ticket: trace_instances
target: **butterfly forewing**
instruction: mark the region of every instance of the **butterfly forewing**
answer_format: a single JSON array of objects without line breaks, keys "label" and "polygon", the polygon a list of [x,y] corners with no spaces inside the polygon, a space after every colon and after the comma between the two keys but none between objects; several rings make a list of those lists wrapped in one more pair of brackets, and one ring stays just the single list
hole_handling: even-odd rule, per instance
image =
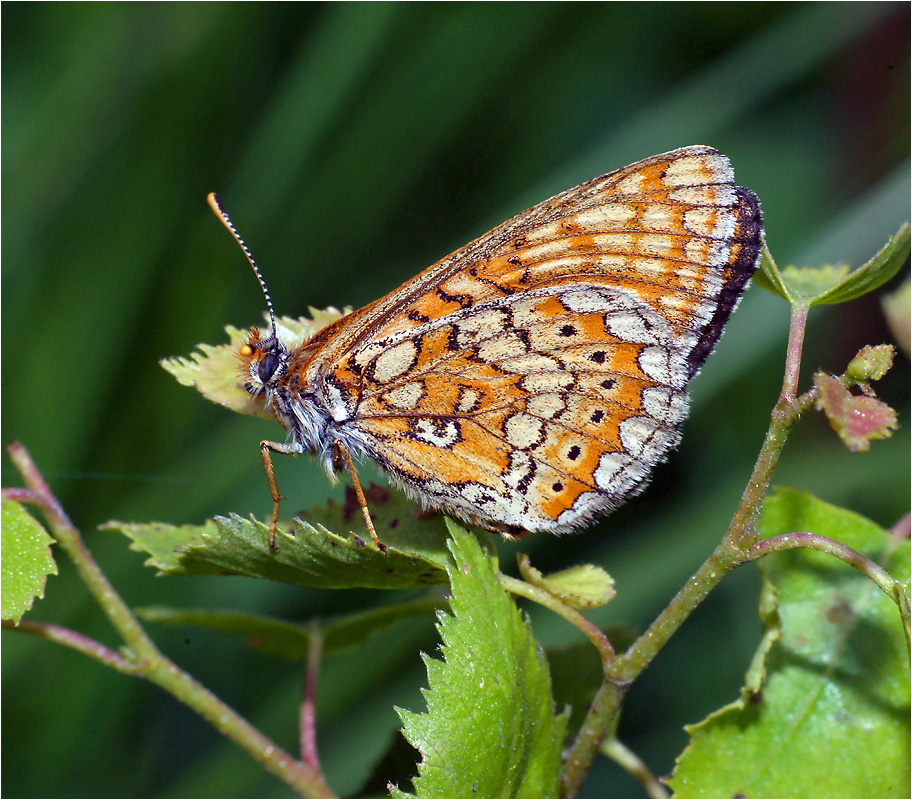
[{"label": "butterfly forewing", "polygon": [[712,349],[755,268],[761,244],[760,212],[755,196],[735,185],[727,159],[709,147],[689,147],[647,159],[569,190],[512,219],[434,265],[387,296],[345,318],[315,340],[290,371],[297,387],[317,396],[351,445],[355,443],[424,503],[498,530],[565,532],[586,524],[641,488],[653,466],[676,444],[686,411],[686,384]]}]

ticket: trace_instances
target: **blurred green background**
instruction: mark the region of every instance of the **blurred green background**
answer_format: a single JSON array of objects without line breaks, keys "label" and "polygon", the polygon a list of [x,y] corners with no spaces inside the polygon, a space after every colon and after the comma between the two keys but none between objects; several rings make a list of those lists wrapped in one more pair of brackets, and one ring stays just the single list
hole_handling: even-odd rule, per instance
[{"label": "blurred green background", "polygon": [[[267,516],[271,505],[256,445],[282,432],[267,421],[237,417],[175,383],[156,360],[224,339],[222,325],[259,322],[264,300],[241,253],[205,205],[206,192],[217,190],[264,271],[279,314],[301,314],[310,306],[365,304],[514,213],[564,188],[646,156],[688,144],[711,144],[730,156],[738,180],[761,197],[769,246],[779,264],[866,261],[909,216],[909,5],[905,3],[515,4],[7,4],[2,5],[2,298],[3,440],[25,443],[127,603],[224,607],[305,619],[404,599],[386,593],[307,591],[234,578],[158,580],[118,535],[93,529],[110,518],[194,523],[227,511]],[[287,789],[162,692],[52,644],[3,633],[3,793],[8,796],[287,796]],[[522,543],[545,571],[592,559],[616,575],[620,596],[596,620],[646,625],[720,538],[755,459],[780,385],[788,312],[784,303],[756,288],[750,291],[696,382],[683,444],[640,498],[585,534],[558,540],[541,534]],[[758,636],[756,568],[746,566],[723,583],[630,692],[620,736],[662,775],[687,741],[681,727],[734,698]],[[356,793],[399,728],[393,705],[422,709],[420,649],[434,653],[436,640],[431,619],[392,628],[357,652],[335,656],[325,663],[318,704],[321,755],[331,784],[342,794]],[[796,431],[775,478],[891,525],[909,508],[909,366],[904,355],[878,391],[899,410],[902,430],[864,455],[850,455],[815,414]],[[241,642],[194,630],[153,629],[153,636],[176,661],[292,751],[302,669],[251,654]],[[862,345],[890,340],[876,296],[812,313],[802,386],[817,367],[839,373]],[[116,642],[68,563],[63,562],[31,616]],[[279,486],[297,509],[339,494],[310,459],[276,458]],[[639,786],[603,759],[584,788],[586,796],[639,796]],[[545,647],[577,641],[568,625],[532,610],[537,633]],[[3,484],[19,483],[4,455]]]}]

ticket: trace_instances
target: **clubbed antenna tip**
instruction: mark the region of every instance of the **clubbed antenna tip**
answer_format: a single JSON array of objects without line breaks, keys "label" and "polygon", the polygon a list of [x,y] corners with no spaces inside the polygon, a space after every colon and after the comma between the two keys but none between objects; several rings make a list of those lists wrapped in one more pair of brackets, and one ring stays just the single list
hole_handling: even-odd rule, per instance
[{"label": "clubbed antenna tip", "polygon": [[264,293],[270,318],[272,335],[276,336],[276,328],[274,312],[271,298],[264,280],[260,271],[246,244],[240,236],[223,207],[220,199],[216,193],[210,193],[207,197],[207,202],[217,216],[229,231],[241,247],[254,271]]}]

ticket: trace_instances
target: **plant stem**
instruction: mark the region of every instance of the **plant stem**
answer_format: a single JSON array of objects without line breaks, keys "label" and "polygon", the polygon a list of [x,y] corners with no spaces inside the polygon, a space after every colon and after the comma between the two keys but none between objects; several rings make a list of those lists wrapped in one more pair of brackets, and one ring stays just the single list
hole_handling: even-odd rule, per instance
[{"label": "plant stem", "polygon": [[912,532],[912,515],[907,512],[891,527],[890,532],[895,540],[909,539]]},{"label": "plant stem", "polygon": [[814,549],[828,554],[843,561],[861,572],[879,587],[886,594],[895,601],[895,588],[898,582],[873,561],[849,547],[833,539],[805,532],[794,532],[773,537],[755,543],[748,552],[746,560],[755,560],[774,552],[779,552],[795,549]]},{"label": "plant stem", "polygon": [[613,664],[615,657],[614,649],[607,637],[598,627],[583,616],[580,612],[564,603],[543,589],[533,586],[526,582],[501,573],[499,577],[501,584],[505,589],[513,594],[525,597],[551,610],[566,619],[586,636],[598,651],[603,663],[603,668],[607,669],[607,665]]},{"label": "plant stem", "polygon": [[[321,774],[307,764],[295,760],[226,704],[163,655],[147,635],[139,622],[108,581],[75,528],[52,493],[24,447],[14,442],[6,448],[33,495],[22,499],[35,504],[41,509],[58,544],[74,563],[83,581],[128,647],[122,656],[111,651],[74,632],[46,626],[40,635],[75,649],[121,671],[149,680],[201,715],[217,729],[251,755],[269,771],[302,796],[334,797]],[[39,634],[30,627],[29,632]]]},{"label": "plant stem", "polygon": [[767,490],[773,472],[789,435],[800,416],[813,403],[813,397],[809,395],[798,399],[796,395],[800,369],[800,361],[808,311],[807,305],[799,304],[792,307],[785,371],[781,392],[771,416],[771,423],[751,475],[724,539],[738,550],[746,550],[756,541],[757,535],[754,526],[761,507],[762,499]]},{"label": "plant stem", "polygon": [[800,372],[800,364],[809,306],[805,303],[799,303],[791,306],[790,327],[783,384],[780,396],[782,398],[795,398],[797,394],[797,389]]},{"label": "plant stem", "polygon": [[616,661],[615,680],[632,681],[640,674],[701,602],[720,581],[743,561],[743,556],[729,544],[724,542],[719,545],[681,589],[646,631]]},{"label": "plant stem", "polygon": [[14,442],[7,447],[7,451],[30,489],[34,494],[34,502],[42,509],[55,540],[73,562],[80,576],[114,627],[133,652],[134,657],[138,660],[154,659],[160,657],[158,650],[146,635],[138,621],[111,585],[89,552],[79,533],[58,502],[25,449],[20,443]]},{"label": "plant stem", "polygon": [[889,573],[876,563],[849,547],[833,539],[805,532],[794,532],[769,538],[756,543],[748,550],[745,561],[758,559],[773,552],[780,552],[792,549],[815,549],[842,560],[862,573],[887,595],[899,608],[908,646],[910,641],[910,612],[909,599],[901,583],[893,578]]},{"label": "plant stem", "polygon": [[317,682],[322,655],[323,637],[319,624],[315,622],[310,625],[310,632],[307,657],[307,662],[301,708],[300,731],[300,752],[301,760],[316,770],[320,769],[317,745],[316,716],[316,711],[315,707]]},{"label": "plant stem", "polygon": [[606,680],[596,694],[581,728],[572,747],[566,756],[561,777],[561,796],[565,798],[576,797],[585,778],[589,771],[593,759],[612,724],[617,718],[627,685],[622,685]]},{"label": "plant stem", "polygon": [[630,750],[617,739],[613,737],[606,740],[600,748],[602,753],[613,760],[630,774],[637,778],[646,790],[649,797],[658,800],[663,800],[669,797],[668,791],[635,753]]},{"label": "plant stem", "polygon": [[728,530],[720,544],[647,630],[617,661],[617,677],[632,681],[649,663],[712,589],[734,568],[751,558],[747,555],[758,537],[754,525],[774,470],[790,432],[803,412],[813,401],[812,396],[796,397],[803,340],[807,318],[808,306],[799,304],[792,307],[785,373],[781,392],[771,416],[771,422],[759,455]]},{"label": "plant stem", "polygon": [[41,497],[29,489],[18,487],[5,487],[0,491],[0,495],[5,500],[10,500],[18,502],[21,504],[28,504],[37,505],[41,503]]},{"label": "plant stem", "polygon": [[141,671],[134,663],[113,650],[98,642],[75,631],[51,624],[22,620],[17,625],[9,620],[2,620],[3,629],[14,630],[33,635],[68,647],[84,654],[124,674],[132,676],[141,676]]}]

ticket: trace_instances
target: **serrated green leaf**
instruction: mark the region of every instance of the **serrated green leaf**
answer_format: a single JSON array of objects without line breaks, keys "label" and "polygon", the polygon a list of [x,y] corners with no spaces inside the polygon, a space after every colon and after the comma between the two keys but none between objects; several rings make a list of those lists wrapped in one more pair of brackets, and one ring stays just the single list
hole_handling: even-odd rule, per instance
[{"label": "serrated green leaf", "polygon": [[[218,524],[213,520],[208,520],[202,525],[190,525],[176,526],[166,523],[153,522],[149,523],[130,523],[111,521],[99,527],[103,530],[116,530],[131,539],[130,550],[149,554],[149,558],[144,562],[145,566],[157,568],[160,574],[182,574],[180,566],[181,554],[184,549],[196,545],[201,545],[219,534]],[[213,569],[201,574],[221,574],[221,570]]]},{"label": "serrated green leaf", "polygon": [[531,633],[530,627],[500,584],[494,562],[482,550],[475,537],[449,522],[453,563],[448,566],[452,590],[452,615],[441,613],[438,625],[443,643],[443,661],[424,656],[428,671],[427,714],[398,709],[406,737],[423,755],[414,784],[418,797],[557,797],[561,749],[566,731],[566,715],[555,715],[547,663]]},{"label": "serrated green leaf", "polygon": [[[381,539],[388,548],[386,554],[380,553],[370,541],[363,518],[346,507],[332,501],[325,506],[314,507],[307,515],[308,522],[297,520],[291,534],[281,527],[277,534],[277,549],[269,549],[267,524],[237,516],[219,517],[200,526],[173,526],[157,523],[145,524],[112,522],[103,527],[120,531],[133,540],[132,549],[148,552],[152,556],[146,563],[159,569],[161,575],[241,575],[318,588],[412,588],[448,582],[444,567],[448,558],[445,530],[440,516],[416,515],[414,506],[399,493],[389,493],[382,501],[372,492],[371,515]],[[335,534],[332,530],[347,531],[344,535]]]},{"label": "serrated green leaf", "polygon": [[[910,792],[909,754],[910,742],[909,717],[910,692],[906,644],[896,607],[875,585],[842,562],[815,550],[797,550],[767,556],[761,563],[765,583],[762,604],[768,634],[759,653],[749,672],[750,680],[740,699],[688,729],[692,741],[679,759],[671,783],[677,797],[908,797]],[[808,531],[836,539],[883,565],[897,580],[909,578],[909,541],[899,542],[869,520],[801,493],[782,489],[766,500],[759,527],[764,538],[794,531]]]},{"label": "serrated green leaf", "polygon": [[[191,625],[226,634],[244,636],[251,647],[273,657],[302,662],[308,655],[313,630],[309,624],[300,624],[265,616],[206,609],[155,607],[136,609],[136,614],[146,621],[163,623],[173,626]],[[410,617],[430,615],[442,606],[438,600],[418,600],[319,621],[319,629],[322,640],[322,653],[326,655],[354,647],[397,621]]]},{"label": "serrated green leaf", "polygon": [[47,575],[58,573],[50,548],[53,539],[38,521],[28,513],[20,503],[10,500],[3,500],[0,509],[0,556],[2,579],[2,618],[18,623],[25,612],[31,608],[35,597],[43,598]]}]

